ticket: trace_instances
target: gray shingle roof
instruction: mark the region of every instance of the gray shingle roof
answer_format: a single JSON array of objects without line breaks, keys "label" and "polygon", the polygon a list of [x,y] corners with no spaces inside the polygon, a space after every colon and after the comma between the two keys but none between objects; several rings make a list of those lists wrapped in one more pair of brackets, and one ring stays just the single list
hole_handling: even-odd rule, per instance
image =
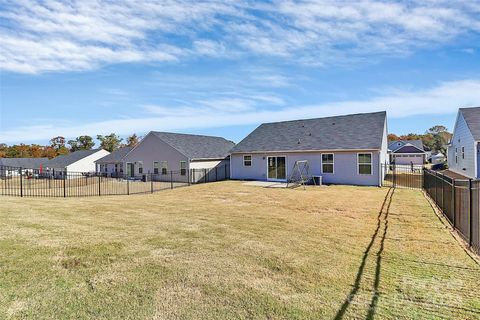
[{"label": "gray shingle roof", "polygon": [[461,112],[475,140],[480,140],[480,107],[474,107],[472,108],[460,108],[460,112]]},{"label": "gray shingle roof", "polygon": [[244,139],[232,149],[231,153],[273,151],[291,151],[314,150],[349,150],[364,149],[374,150],[381,149],[383,135],[386,123],[386,112],[380,112],[348,115],[322,118],[269,123],[264,123],[258,127]]},{"label": "gray shingle roof", "polygon": [[64,168],[71,164],[76,162],[101,150],[103,149],[94,149],[92,150],[82,150],[76,151],[66,155],[58,156],[50,160],[44,164],[45,167],[54,168]]},{"label": "gray shingle roof", "polygon": [[122,147],[109,154],[104,157],[103,157],[98,160],[94,162],[98,163],[116,163],[121,162],[127,153],[133,149],[133,147]]},{"label": "gray shingle roof", "polygon": [[222,159],[228,156],[229,152],[235,144],[231,141],[225,139],[221,137],[206,136],[202,135],[185,134],[161,132],[151,132],[153,134],[183,154],[190,159]]},{"label": "gray shingle roof", "polygon": [[422,151],[424,151],[424,146],[422,140],[418,139],[414,140],[398,140],[390,142],[387,148],[393,152],[394,152],[399,149],[406,145],[406,144],[410,144],[419,149]]},{"label": "gray shingle roof", "polygon": [[48,158],[0,158],[0,166],[5,166],[18,167],[36,169],[40,168],[40,165],[45,164],[48,160]]}]

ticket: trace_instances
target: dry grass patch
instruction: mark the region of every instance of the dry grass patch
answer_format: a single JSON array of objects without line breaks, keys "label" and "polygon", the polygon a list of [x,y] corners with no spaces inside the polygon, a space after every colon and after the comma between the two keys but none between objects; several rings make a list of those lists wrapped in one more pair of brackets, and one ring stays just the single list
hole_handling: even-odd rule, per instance
[{"label": "dry grass patch", "polygon": [[478,266],[463,251],[436,217],[419,191],[397,190],[393,194],[387,189],[336,186],[303,190],[269,189],[247,186],[239,182],[222,182],[164,191],[151,195],[65,199],[0,198],[0,318],[123,318],[188,319],[209,318],[226,319],[249,318],[393,318],[476,318],[480,309]]}]

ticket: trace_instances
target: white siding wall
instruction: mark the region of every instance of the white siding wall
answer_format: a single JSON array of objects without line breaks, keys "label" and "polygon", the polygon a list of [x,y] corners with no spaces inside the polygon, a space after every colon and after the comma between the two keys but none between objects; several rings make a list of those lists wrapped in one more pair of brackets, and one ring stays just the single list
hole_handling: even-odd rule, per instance
[{"label": "white siding wall", "polygon": [[219,166],[223,166],[227,164],[229,164],[229,160],[222,160],[212,161],[202,160],[200,161],[192,161],[190,164],[190,169],[198,169],[213,168]]},{"label": "white siding wall", "polygon": [[67,166],[67,171],[72,172],[95,172],[96,168],[95,161],[111,153],[103,149],[75,162]]},{"label": "white siding wall", "polygon": [[[477,151],[475,149],[475,143],[472,135],[461,113],[459,112],[452,139],[451,145],[448,150],[448,161],[449,169],[453,171],[472,178],[475,178],[475,159]],[[462,147],[464,147],[465,153],[464,158],[462,158]],[[457,149],[457,157],[458,161],[456,161],[455,153],[455,149]]]}]

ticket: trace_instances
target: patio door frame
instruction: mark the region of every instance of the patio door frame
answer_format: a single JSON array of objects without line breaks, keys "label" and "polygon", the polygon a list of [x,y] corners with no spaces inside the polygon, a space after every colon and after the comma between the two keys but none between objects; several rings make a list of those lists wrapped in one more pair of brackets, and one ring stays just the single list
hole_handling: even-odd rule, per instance
[{"label": "patio door frame", "polygon": [[[279,155],[277,156],[267,156],[267,163],[266,167],[267,173],[266,178],[267,176],[267,181],[287,181],[288,174],[287,171],[287,156],[285,155]],[[278,179],[278,169],[277,158],[284,158],[285,160],[285,166],[284,168],[285,178],[281,179]],[[269,175],[269,162],[270,158],[275,158],[275,168],[276,166],[275,175],[277,177],[273,178],[270,178]]]},{"label": "patio door frame", "polygon": [[135,176],[135,166],[133,162],[127,162],[126,165],[126,172],[127,178],[131,178]]}]

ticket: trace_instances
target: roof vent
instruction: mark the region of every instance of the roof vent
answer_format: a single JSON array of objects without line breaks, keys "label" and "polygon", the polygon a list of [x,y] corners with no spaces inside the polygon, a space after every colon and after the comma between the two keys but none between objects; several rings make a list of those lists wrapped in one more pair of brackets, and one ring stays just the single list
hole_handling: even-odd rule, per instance
[{"label": "roof vent", "polygon": [[300,138],[298,141],[298,144],[301,144]]},{"label": "roof vent", "polygon": [[333,122],[332,125],[335,125],[335,122]]}]

